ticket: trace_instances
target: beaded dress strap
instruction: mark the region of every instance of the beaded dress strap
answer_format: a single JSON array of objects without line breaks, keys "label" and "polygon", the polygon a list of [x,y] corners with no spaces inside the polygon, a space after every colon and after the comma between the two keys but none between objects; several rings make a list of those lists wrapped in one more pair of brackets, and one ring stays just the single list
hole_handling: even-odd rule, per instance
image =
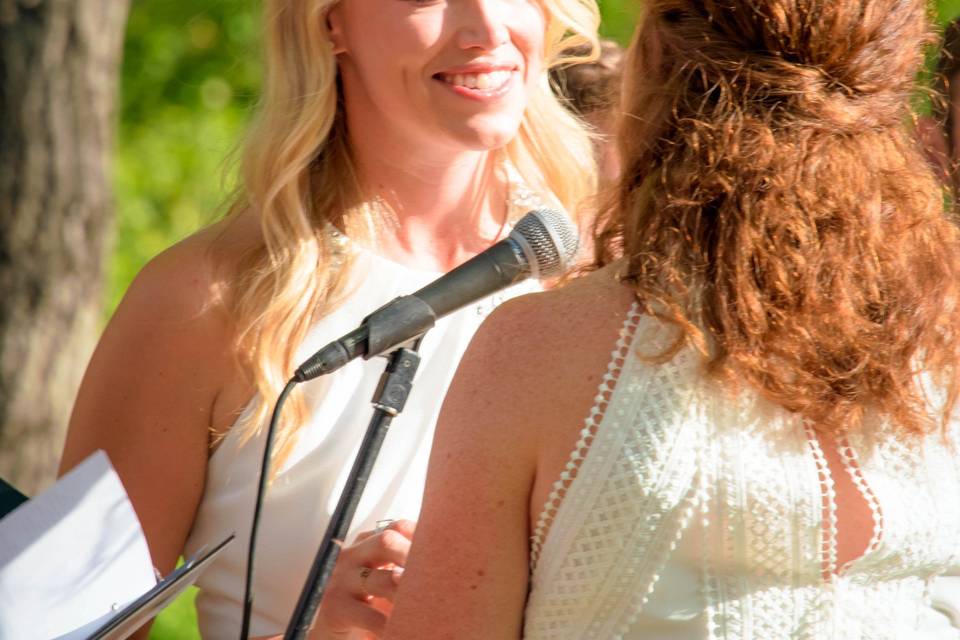
[{"label": "beaded dress strap", "polygon": [[564,470],[555,482],[537,521],[530,543],[530,565],[531,573],[535,570],[545,538],[552,524],[563,498],[574,479],[595,437],[603,418],[614,388],[619,379],[641,317],[638,301],[633,301],[621,328],[616,345],[612,351],[606,372],[601,379],[591,408]]}]

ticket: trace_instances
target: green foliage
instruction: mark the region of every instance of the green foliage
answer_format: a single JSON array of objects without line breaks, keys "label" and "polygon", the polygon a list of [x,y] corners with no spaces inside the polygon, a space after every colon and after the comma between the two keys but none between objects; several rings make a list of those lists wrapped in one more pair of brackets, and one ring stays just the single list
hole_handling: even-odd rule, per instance
[{"label": "green foliage", "polygon": [[200,636],[197,627],[197,618],[194,603],[197,591],[196,587],[191,587],[182,594],[157,617],[150,633],[150,640],[199,640]]},{"label": "green foliage", "polygon": [[[118,145],[115,163],[115,185],[117,209],[117,244],[110,271],[106,315],[112,311],[137,271],[156,253],[216,218],[234,179],[225,160],[240,138],[259,88],[259,3],[243,0],[194,0],[185,3],[166,0],[133,0],[124,52]],[[156,640],[187,640],[197,637],[191,592],[160,616],[150,636]],[[638,0],[601,0],[604,36],[628,43],[639,7]],[[960,15],[960,0],[941,0],[936,4],[941,21]]]},{"label": "green foliage", "polygon": [[600,31],[603,36],[617,41],[626,46],[630,40],[639,10],[640,3],[636,0],[599,0],[602,19]]},{"label": "green foliage", "polygon": [[940,21],[945,22],[959,15],[960,15],[960,0],[938,0],[936,3],[937,15]]},{"label": "green foliage", "polygon": [[117,210],[117,248],[110,270],[107,309],[110,313],[136,273],[150,257],[215,218],[231,184],[225,160],[239,139],[259,86],[260,69],[258,55],[259,11],[249,0],[199,0],[187,3],[158,0],[135,0],[131,9],[122,68],[119,140],[114,169]]}]

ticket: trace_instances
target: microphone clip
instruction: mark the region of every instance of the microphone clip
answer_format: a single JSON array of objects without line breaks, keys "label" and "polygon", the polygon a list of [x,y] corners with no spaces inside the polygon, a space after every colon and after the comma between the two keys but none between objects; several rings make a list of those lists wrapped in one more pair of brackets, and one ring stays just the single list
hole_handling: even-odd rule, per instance
[{"label": "microphone clip", "polygon": [[433,308],[414,294],[396,298],[366,317],[357,329],[328,344],[299,366],[293,377],[299,382],[304,382],[335,371],[357,357],[367,359],[390,351],[411,341],[411,337],[421,336],[434,326],[437,318]]}]

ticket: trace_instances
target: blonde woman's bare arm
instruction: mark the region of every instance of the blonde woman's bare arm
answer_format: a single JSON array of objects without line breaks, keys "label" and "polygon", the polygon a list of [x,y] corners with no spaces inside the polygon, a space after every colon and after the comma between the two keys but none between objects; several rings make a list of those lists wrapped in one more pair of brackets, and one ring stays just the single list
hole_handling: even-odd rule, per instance
[{"label": "blonde woman's bare arm", "polygon": [[225,317],[217,303],[218,293],[207,264],[207,239],[200,234],[168,250],[149,263],[134,281],[107,327],[88,366],[72,414],[59,473],[65,473],[97,449],[105,450],[124,484],[143,527],[155,565],[163,574],[172,570],[190,531],[203,490],[211,430],[233,413],[223,404],[231,379],[237,377]]}]

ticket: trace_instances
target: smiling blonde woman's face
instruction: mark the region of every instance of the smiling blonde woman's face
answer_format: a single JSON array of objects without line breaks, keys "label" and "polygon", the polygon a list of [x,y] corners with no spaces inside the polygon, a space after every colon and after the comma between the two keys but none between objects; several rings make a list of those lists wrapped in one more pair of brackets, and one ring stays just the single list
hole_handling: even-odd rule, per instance
[{"label": "smiling blonde woman's face", "polygon": [[540,3],[528,0],[342,0],[327,14],[338,62],[350,126],[386,125],[408,139],[468,149],[494,149],[502,146],[515,137],[530,96],[543,71],[545,19]]}]

